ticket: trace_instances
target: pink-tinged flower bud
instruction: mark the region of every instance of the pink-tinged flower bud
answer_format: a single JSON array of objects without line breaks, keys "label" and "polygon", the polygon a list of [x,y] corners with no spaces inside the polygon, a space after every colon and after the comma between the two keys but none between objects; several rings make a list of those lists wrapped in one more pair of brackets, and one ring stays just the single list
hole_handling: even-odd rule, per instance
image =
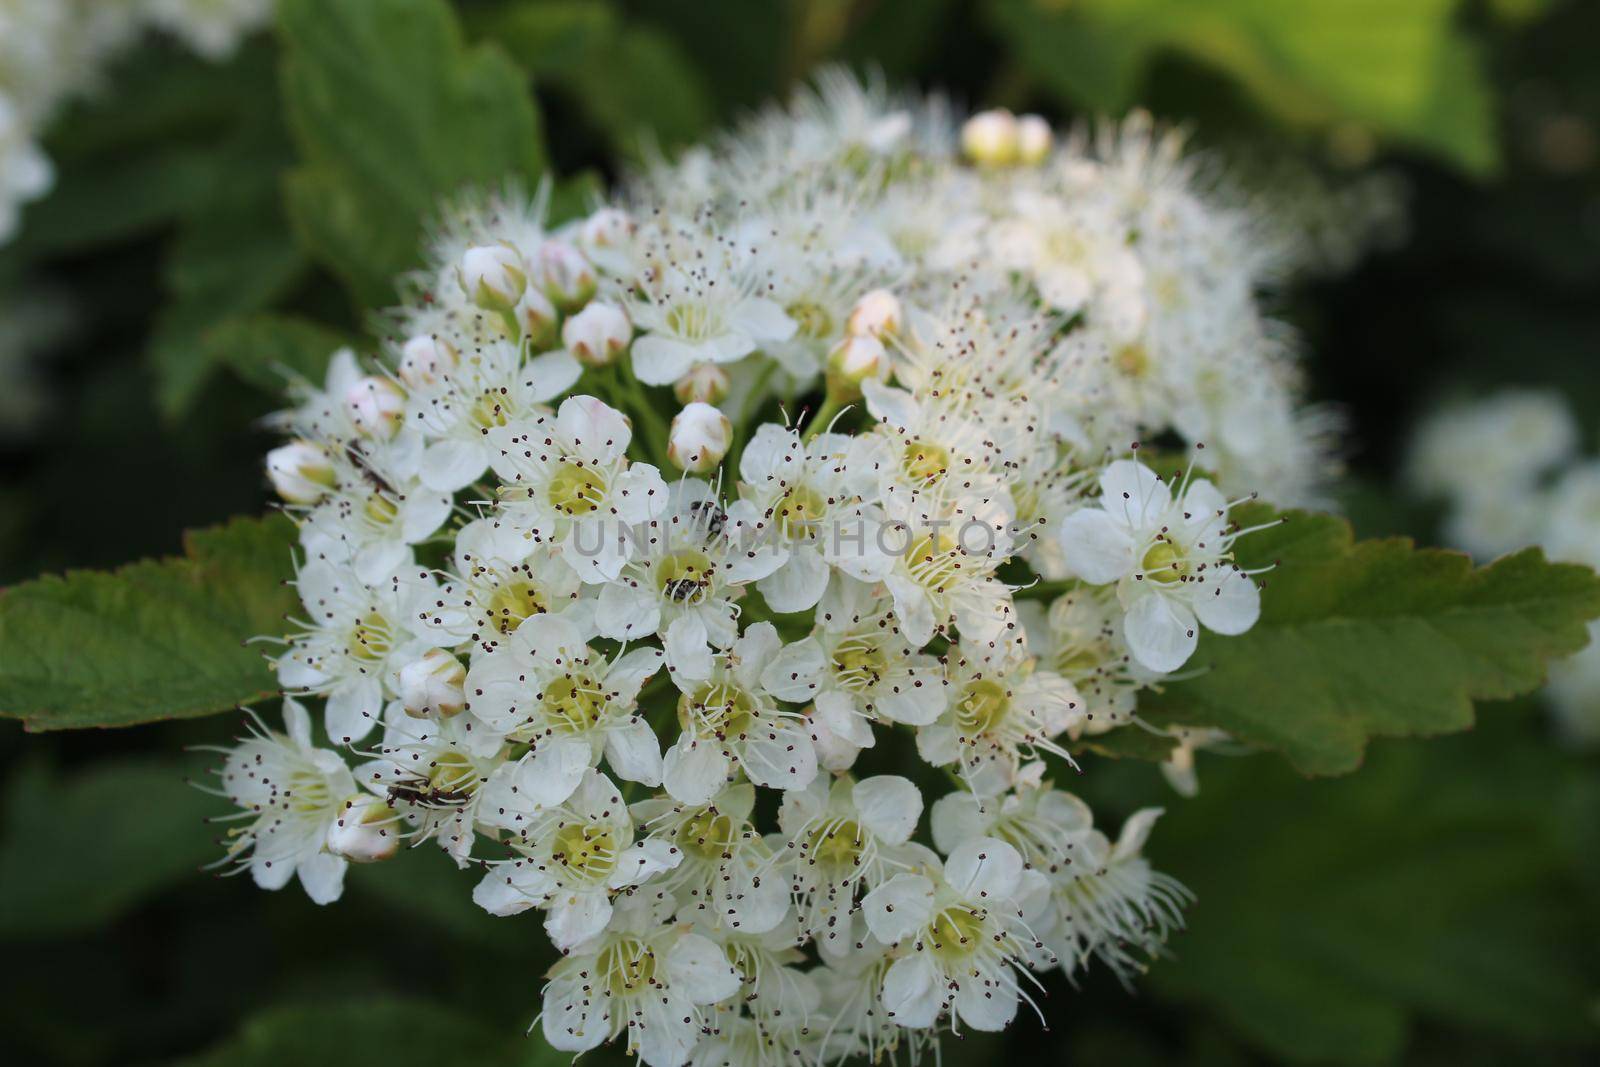
[{"label": "pink-tinged flower bud", "polygon": [[391,858],[398,849],[402,825],[396,811],[381,798],[368,794],[354,794],[345,800],[334,823],[328,828],[326,842],[329,851],[353,863],[374,863]]},{"label": "pink-tinged flower bud", "polygon": [[562,327],[561,335],[564,347],[581,362],[589,366],[605,366],[614,362],[628,346],[632,337],[632,326],[622,309],[609,302],[594,301],[566,320]]},{"label": "pink-tinged flower bud", "polygon": [[1048,157],[1053,146],[1053,134],[1049,123],[1040,116],[1029,114],[1019,118],[1017,122],[1017,161],[1023,165],[1034,166],[1044,162]]},{"label": "pink-tinged flower bud", "polygon": [[385,438],[392,436],[403,422],[406,397],[400,386],[389,378],[368,376],[357,380],[347,389],[344,399],[348,414],[359,432],[372,437]]},{"label": "pink-tinged flower bud", "polygon": [[278,494],[287,502],[295,504],[314,504],[338,482],[330,456],[321,446],[300,439],[270,450],[266,459],[266,467],[269,478]]},{"label": "pink-tinged flower bud", "polygon": [[422,718],[449,718],[461,712],[465,705],[464,687],[466,672],[464,666],[447,650],[432,648],[400,670],[398,688],[404,708],[412,716]]},{"label": "pink-tinged flower bud", "polygon": [[402,347],[398,373],[399,377],[408,387],[415,388],[434,381],[448,374],[458,363],[459,353],[449,342],[425,335],[419,335],[408,339]]},{"label": "pink-tinged flower bud", "polygon": [[829,397],[837,401],[853,400],[860,395],[862,384],[869,379],[887,381],[889,367],[886,349],[876,337],[851,335],[843,339],[829,352],[826,368],[826,380]]},{"label": "pink-tinged flower bud", "polygon": [[981,167],[1008,167],[1016,161],[1019,148],[1019,128],[1015,116],[1007,109],[994,109],[975,114],[963,124],[960,137],[962,149],[967,158]]},{"label": "pink-tinged flower bud", "polygon": [[507,245],[499,244],[469,248],[463,255],[458,268],[459,281],[466,296],[477,305],[489,310],[504,311],[516,305],[527,286],[527,271],[521,257],[515,249]]},{"label": "pink-tinged flower bud", "polygon": [[875,289],[865,294],[856,302],[847,320],[847,333],[857,336],[867,336],[881,339],[899,332],[902,315],[902,309],[898,298],[887,289]]},{"label": "pink-tinged flower bud", "polygon": [[727,397],[730,386],[729,378],[723,367],[710,363],[696,363],[673,386],[675,396],[681,404],[687,405],[694,402],[714,405]]},{"label": "pink-tinged flower bud", "polygon": [[544,291],[560,310],[571,312],[584,306],[595,293],[597,282],[596,272],[588,260],[576,247],[564,241],[548,240],[540,248],[538,254],[538,268]]},{"label": "pink-tinged flower bud", "polygon": [[551,346],[556,338],[559,311],[541,289],[529,287],[522,295],[514,310],[514,314],[524,339],[528,341],[534,351],[541,351]]},{"label": "pink-tinged flower bud", "polygon": [[686,473],[702,473],[715,468],[726,454],[731,443],[732,431],[731,421],[718,409],[703,402],[692,402],[684,407],[673,419],[669,432],[668,459]]}]

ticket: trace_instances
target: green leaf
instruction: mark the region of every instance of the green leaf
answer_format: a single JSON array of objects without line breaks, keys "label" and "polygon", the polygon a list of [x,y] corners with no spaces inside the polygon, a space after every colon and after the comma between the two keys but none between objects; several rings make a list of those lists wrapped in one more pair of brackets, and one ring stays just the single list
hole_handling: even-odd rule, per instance
[{"label": "green leaf", "polygon": [[[529,1043],[522,1035],[423,1000],[371,999],[343,1003],[280,1007],[255,1016],[235,1037],[207,1053],[181,1061],[182,1067],[281,1067],[298,1064],[328,1064],[343,1067],[392,1067],[397,1063],[424,1063],[432,1067],[480,1067],[524,1061]],[[545,1053],[547,1062],[560,1062],[555,1056]]]},{"label": "green leaf", "polygon": [[[1355,542],[1348,522],[1335,516],[1291,511],[1281,525],[1244,536],[1236,545],[1237,561],[1248,570],[1279,564],[1267,577],[1261,618],[1250,631],[1234,638],[1205,633],[1189,666],[1201,672],[1141,701],[1140,714],[1156,725],[1220,726],[1241,740],[1276,749],[1307,774],[1340,774],[1357,768],[1369,738],[1441,734],[1467,729],[1473,724],[1472,700],[1503,699],[1541,686],[1547,661],[1585,646],[1587,621],[1600,615],[1600,579],[1588,567],[1547,562],[1538,548],[1515,553],[1479,570],[1460,552],[1418,548],[1404,538]],[[1252,504],[1237,511],[1238,522],[1249,527],[1272,519],[1271,508]]]},{"label": "green leaf", "polygon": [[202,340],[208,362],[227,366],[247,382],[275,395],[282,394],[286,382],[300,377],[319,384],[323,379],[331,356],[338,349],[353,343],[352,339],[319,323],[289,315],[256,314],[236,317],[221,323],[207,332]]},{"label": "green leaf", "polygon": [[623,22],[611,4],[576,0],[558,0],[552,3],[520,4],[492,11],[472,23],[476,33],[500,44],[541,85],[552,85],[566,92],[573,101],[605,135],[614,151],[636,158],[642,148],[652,145],[670,149],[686,144],[704,132],[712,120],[711,98],[700,74],[670,37],[646,26]]},{"label": "green leaf", "polygon": [[516,178],[532,185],[545,169],[538,119],[522,74],[493,46],[466,48],[451,10],[442,0],[283,0],[278,9],[286,56],[282,81],[292,129],[305,162],[287,181],[289,211],[304,246],[345,281],[357,303],[371,309],[394,301],[394,277],[419,263],[421,232],[443,201],[468,187],[494,185]]},{"label": "green leaf", "polygon": [[1600,935],[1578,863],[1597,848],[1595,823],[1581,814],[1600,805],[1600,786],[1587,768],[1550,745],[1538,720],[1506,712],[1490,728],[1425,746],[1387,746],[1356,777],[1306,782],[1273,760],[1201,757],[1199,797],[1170,809],[1152,839],[1155,864],[1187,884],[1198,900],[1187,912],[1189,927],[1171,940],[1174,958],[1153,964],[1147,981],[1162,995],[1205,1006],[1272,1056],[1293,1062],[1382,1063],[1403,1058],[1414,1022],[1432,1020],[1524,1040],[1593,1041],[1590,1001],[1600,978],[1600,959],[1584,949]]},{"label": "green leaf", "polygon": [[1225,72],[1242,85],[1265,110],[1296,126],[1318,127],[1350,122],[1447,158],[1475,174],[1492,173],[1498,161],[1488,80],[1474,48],[1456,25],[1457,0],[1309,0],[1288,4],[1273,0],[1216,0],[1202,5],[1183,0],[1082,0],[1066,6],[1039,0],[995,0],[990,18],[1016,49],[1019,62],[1045,85],[1080,106],[1118,112],[1133,103],[1143,74],[1161,51],[1181,52]]},{"label": "green leaf", "polygon": [[23,719],[28,730],[126,726],[164,719],[193,717],[218,712],[277,693],[275,677],[259,649],[242,643],[257,635],[282,631],[282,617],[296,606],[294,592],[284,583],[292,577],[293,526],[286,517],[237,519],[224,526],[189,533],[184,558],[137,562],[114,572],[71,572],[19,584],[0,593],[0,715]]},{"label": "green leaf", "polygon": [[175,760],[138,758],[103,762],[62,776],[37,765],[26,766],[11,779],[6,792],[4,837],[0,841],[0,884],[6,885],[6,907],[0,910],[0,936],[17,939],[55,937],[94,929],[116,918],[162,888],[193,876],[196,867],[219,854],[203,819],[215,813],[215,801],[185,781],[184,768]]}]

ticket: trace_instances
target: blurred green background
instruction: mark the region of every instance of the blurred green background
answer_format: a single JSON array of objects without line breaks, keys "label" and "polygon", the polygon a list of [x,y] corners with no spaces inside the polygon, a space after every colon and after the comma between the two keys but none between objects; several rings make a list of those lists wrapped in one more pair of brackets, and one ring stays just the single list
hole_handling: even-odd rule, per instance
[{"label": "blurred green background", "polygon": [[[1268,195],[1283,159],[1302,160],[1335,186],[1372,167],[1404,184],[1407,223],[1353,269],[1285,295],[1283,312],[1303,330],[1317,399],[1339,405],[1350,423],[1346,507],[1363,536],[1404,532],[1431,541],[1435,516],[1398,495],[1396,470],[1408,425],[1441,396],[1511,382],[1553,385],[1571,396],[1593,448],[1600,416],[1600,88],[1600,5],[1569,0],[616,0],[608,2],[485,0],[453,5],[468,41],[494,41],[534,89],[549,167],[572,190],[613,177],[645,148],[689,144],[835,59],[976,107],[1002,104],[1064,120],[1146,106],[1242,164]],[[1145,803],[1168,807],[1151,858],[1197,893],[1187,929],[1131,992],[1096,970],[1078,990],[1048,979],[1047,1032],[1026,1018],[1005,1034],[944,1042],[954,1067],[1006,1055],[1066,1063],[1596,1063],[1600,1046],[1600,758],[1559,747],[1535,701],[1481,708],[1476,731],[1439,741],[1376,741],[1361,772],[1340,780],[1299,780],[1274,756],[1202,755],[1198,799],[1177,799],[1150,767],[1093,760],[1074,784],[1109,824]],[[0,721],[0,1058],[11,1064],[559,1063],[527,1037],[550,952],[536,920],[493,920],[470,904],[472,878],[427,848],[352,874],[345,899],[329,909],[196,870],[220,853],[204,820],[220,803],[185,785],[183,746],[227,739],[236,716],[117,731],[33,736]],[[59,330],[30,358],[43,411],[0,435],[0,582],[178,552],[182,530],[264,507],[259,418],[275,405],[258,372],[229,363],[243,316],[294,311],[358,335],[364,325],[334,265],[285,206],[286,176],[314,174],[315,158],[288,130],[280,95],[280,42],[267,32],[218,67],[152,39],[115,66],[103,91],[65,114],[46,141],[60,171],[56,192],[27,210],[20,239],[0,251],[0,318],[56,307]],[[403,240],[379,280],[410,262]]]}]

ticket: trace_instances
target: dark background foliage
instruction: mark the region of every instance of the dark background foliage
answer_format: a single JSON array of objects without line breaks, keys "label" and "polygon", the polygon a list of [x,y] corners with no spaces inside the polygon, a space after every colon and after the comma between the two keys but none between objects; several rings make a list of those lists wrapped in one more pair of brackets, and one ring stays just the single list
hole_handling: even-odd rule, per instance
[{"label": "dark background foliage", "polygon": [[[1551,384],[1571,396],[1593,445],[1600,414],[1600,75],[1600,6],[1583,2],[1406,0],[920,0],[516,2],[457,3],[467,40],[493,39],[535,91],[549,171],[603,182],[638,153],[641,130],[670,150],[780,93],[820,62],[837,59],[978,106],[1002,104],[1064,120],[1139,105],[1192,124],[1198,141],[1258,160],[1293,152],[1336,177],[1354,159],[1395,171],[1408,187],[1409,236],[1346,273],[1294,292],[1286,310],[1303,331],[1317,399],[1338,404],[1350,422],[1347,508],[1361,533],[1433,536],[1430,513],[1397,493],[1395,472],[1408,425],[1438,397],[1514,381]],[[1004,1056],[1090,1063],[1582,1063],[1600,1053],[1600,770],[1595,756],[1561,749],[1533,700],[1481,708],[1477,730],[1441,741],[1376,741],[1362,770],[1343,779],[1303,781],[1274,756],[1202,756],[1199,799],[1176,799],[1148,766],[1093,760],[1075,787],[1110,817],[1152,802],[1167,806],[1152,858],[1197,892],[1189,927],[1130,992],[1096,969],[1078,990],[1048,979],[1043,1027],[1024,1017],[1006,1034],[945,1042],[956,1065]],[[34,736],[0,723],[0,1057],[14,1063],[558,1063],[522,1030],[533,1019],[549,951],[535,920],[492,920],[469,903],[471,879],[428,848],[352,874],[344,901],[330,908],[196,872],[220,852],[204,819],[220,804],[182,781],[205,761],[182,747],[227,739],[238,720],[227,716],[120,731]],[[320,181],[315,146],[290,134],[278,41],[264,33],[227,66],[209,67],[156,40],[119,62],[104,93],[71,109],[48,139],[62,176],[55,194],[28,210],[21,239],[0,251],[0,293],[58,295],[73,309],[70,331],[39,362],[51,406],[34,431],[0,442],[0,581],[179,552],[181,530],[259,511],[268,499],[258,463],[270,439],[254,425],[275,403],[252,352],[251,315],[288,310],[354,336],[365,327],[338,264],[290,207],[298,187]],[[404,243],[376,284],[408,262]]]}]

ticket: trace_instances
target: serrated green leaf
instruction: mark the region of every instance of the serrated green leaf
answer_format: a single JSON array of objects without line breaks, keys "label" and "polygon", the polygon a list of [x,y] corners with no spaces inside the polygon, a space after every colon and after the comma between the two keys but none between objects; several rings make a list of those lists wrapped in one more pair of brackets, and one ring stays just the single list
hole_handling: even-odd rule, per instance
[{"label": "serrated green leaf", "polygon": [[203,340],[208,362],[227,366],[245,381],[275,395],[281,394],[287,382],[298,377],[320,384],[333,352],[352,343],[350,338],[319,323],[289,315],[257,314],[241,316],[224,321],[206,333]]},{"label": "serrated green leaf", "polygon": [[[1445,734],[1472,726],[1474,700],[1501,699],[1532,691],[1544,682],[1546,662],[1584,647],[1587,621],[1600,614],[1600,580],[1589,567],[1547,562],[1538,548],[1515,553],[1479,570],[1460,552],[1418,548],[1403,538],[1355,542],[1348,522],[1335,516],[1292,511],[1281,525],[1247,535],[1236,544],[1237,561],[1248,570],[1278,564],[1268,576],[1261,618],[1247,634],[1226,638],[1205,632],[1190,665],[1200,673],[1141,699],[1140,714],[1154,723],[1220,727],[1243,741],[1276,749],[1307,774],[1341,774],[1357,768],[1370,738]],[[1249,527],[1272,519],[1271,509],[1252,504],[1238,510],[1237,521]]]},{"label": "serrated green leaf", "polygon": [[303,245],[342,278],[364,309],[392,303],[394,278],[420,262],[420,233],[443,201],[470,186],[493,186],[515,178],[532,185],[545,169],[537,115],[521,73],[494,47],[465,48],[452,11],[442,0],[283,0],[278,9],[286,56],[282,81],[293,133],[306,163],[288,180],[288,208]]},{"label": "serrated green leaf", "polygon": [[[530,1061],[527,1051],[531,1043],[480,1020],[423,1000],[371,999],[344,1003],[281,1007],[255,1016],[235,1037],[207,1053],[181,1061],[182,1067],[281,1067],[292,1064],[328,1064],[343,1067],[389,1067],[396,1063],[425,1063],[433,1067],[475,1067]],[[544,1059],[553,1064],[561,1060],[547,1052]]]},{"label": "serrated green leaf", "polygon": [[0,843],[0,883],[6,887],[5,908],[0,910],[0,936],[17,939],[55,937],[93,929],[113,920],[160,888],[193,876],[195,868],[218,853],[203,819],[215,813],[215,801],[185,781],[185,769],[173,759],[134,758],[100,763],[66,774],[55,774],[38,765],[24,767],[8,784],[5,805],[5,831]]},{"label": "serrated green leaf", "polygon": [[1594,1037],[1586,1006],[1600,977],[1600,961],[1582,947],[1595,937],[1594,917],[1577,867],[1581,852],[1595,848],[1592,819],[1582,842],[1568,839],[1573,815],[1600,803],[1596,785],[1583,766],[1550,745],[1534,722],[1506,711],[1492,728],[1425,746],[1387,746],[1359,776],[1307,782],[1264,757],[1201,759],[1199,798],[1170,808],[1155,836],[1155,862],[1197,893],[1185,930],[1172,939],[1174,958],[1153,964],[1147,980],[1157,994],[1205,1006],[1276,1059],[1300,1063],[1386,1063],[1403,1059],[1414,1023],[1425,1019],[1525,1040],[1582,1041]]},{"label": "serrated green leaf", "polygon": [[114,572],[69,572],[20,584],[0,592],[0,715],[23,719],[28,730],[113,727],[210,714],[274,694],[278,685],[260,649],[242,642],[263,633],[281,632],[283,616],[295,607],[294,593],[285,583],[292,575],[293,525],[286,517],[242,519],[187,535],[185,557],[137,562]]}]

